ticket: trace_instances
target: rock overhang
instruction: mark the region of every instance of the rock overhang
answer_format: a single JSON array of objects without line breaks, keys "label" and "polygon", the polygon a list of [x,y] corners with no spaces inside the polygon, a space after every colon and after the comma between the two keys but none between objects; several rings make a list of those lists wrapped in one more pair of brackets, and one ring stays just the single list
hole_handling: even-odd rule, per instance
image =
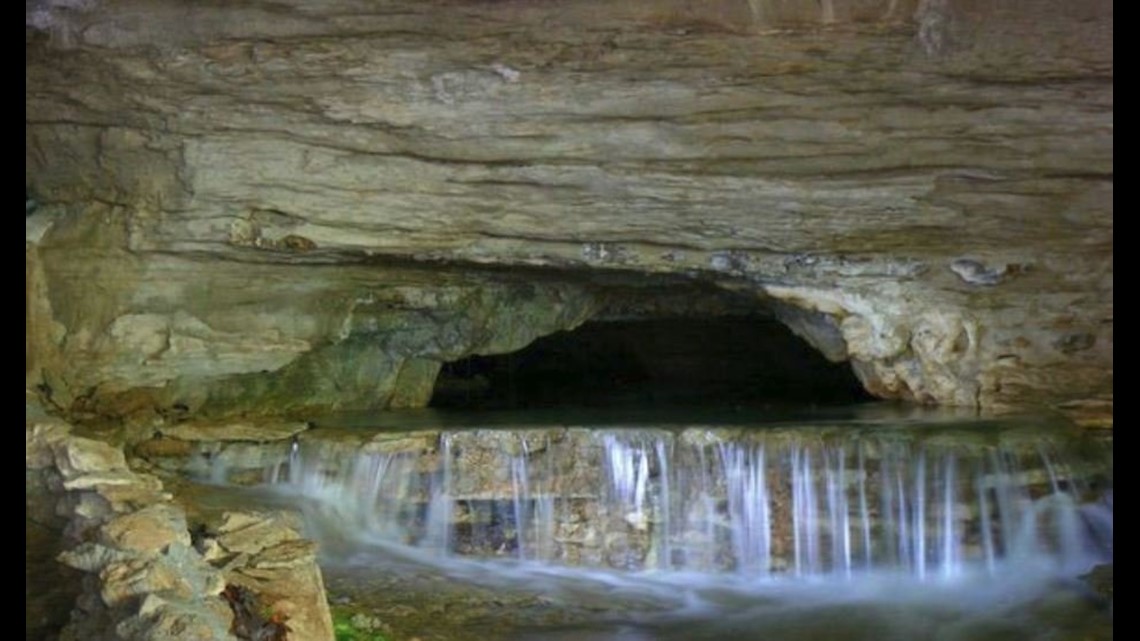
[{"label": "rock overhang", "polygon": [[[64,211],[60,228],[30,242],[28,277],[49,293],[48,317],[29,325],[46,365],[29,366],[30,377],[85,379],[73,397],[104,386],[108,357],[132,388],[163,386],[201,365],[176,365],[166,378],[138,374],[164,359],[163,336],[191,336],[176,349],[210,355],[192,380],[240,373],[218,364],[270,337],[279,361],[250,365],[249,375],[279,371],[314,346],[341,342],[346,311],[328,301],[366,300],[369,286],[400,281],[391,269],[369,270],[369,260],[432,264],[431,273],[546,267],[589,273],[633,272],[670,282],[694,277],[782,304],[784,320],[832,358],[850,358],[869,389],[880,396],[971,406],[1111,400],[1112,314],[1112,99],[1111,6],[1079,9],[1032,2],[1039,24],[996,9],[991,21],[1009,28],[997,39],[970,3],[921,3],[945,11],[946,41],[932,52],[908,5],[888,19],[854,23],[846,3],[828,3],[841,19],[823,29],[804,19],[785,29],[758,28],[755,14],[720,13],[710,24],[682,11],[664,20],[645,7],[598,12],[596,5],[460,5],[462,12],[428,6],[284,5],[270,20],[257,2],[178,13],[166,2],[116,6],[57,4],[78,29],[27,42],[27,182],[46,210]],[[340,371],[338,355],[277,384],[260,381],[236,388],[291,390],[316,372]],[[104,287],[110,300],[76,302],[91,288],[80,276],[100,272],[139,275]],[[415,361],[404,377],[418,382],[429,372],[426,336],[398,362]],[[237,309],[265,306],[261,324],[221,319],[213,299]],[[258,279],[267,284],[239,299],[217,293]],[[581,308],[541,328],[571,326],[589,315]],[[208,293],[199,285],[208,271],[227,272]],[[392,365],[367,375],[397,381],[403,368]],[[435,283],[435,299],[459,300],[447,285]],[[479,324],[466,320],[450,331],[470,335]],[[174,15],[191,28],[170,30]],[[479,302],[505,312],[508,302]]]}]

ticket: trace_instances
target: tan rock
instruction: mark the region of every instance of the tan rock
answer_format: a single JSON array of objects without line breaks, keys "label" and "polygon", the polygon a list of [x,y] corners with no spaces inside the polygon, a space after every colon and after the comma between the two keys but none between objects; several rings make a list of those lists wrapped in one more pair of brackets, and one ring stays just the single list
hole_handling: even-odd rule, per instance
[{"label": "tan rock", "polygon": [[191,455],[195,450],[195,444],[188,441],[172,438],[147,439],[134,446],[133,453],[145,459],[177,458],[183,459]]},{"label": "tan rock", "polygon": [[223,521],[217,530],[217,540],[221,547],[232,553],[257,554],[282,542],[300,539],[300,523],[296,516],[286,512],[261,513],[257,512],[227,512],[223,517]]},{"label": "tan rock", "polygon": [[136,551],[144,554],[153,555],[163,552],[172,544],[191,545],[191,540],[184,513],[174,505],[158,503],[144,508],[135,512],[114,518],[100,529],[101,540],[106,544],[119,549]]},{"label": "tan rock", "polygon": [[97,572],[114,563],[121,563],[136,557],[132,552],[120,550],[93,543],[84,543],[60,554],[58,560],[70,567],[88,572]]},{"label": "tan rock", "polygon": [[459,13],[412,0],[361,8],[346,22],[336,3],[296,0],[269,8],[145,0],[29,10],[26,164],[29,183],[55,210],[33,213],[26,224],[28,380],[45,383],[61,407],[111,415],[160,413],[176,406],[221,415],[421,406],[437,363],[470,354],[502,353],[583,322],[598,310],[605,276],[632,274],[658,284],[697,278],[807,312],[815,319],[800,329],[831,358],[847,357],[869,391],[884,397],[970,407],[1068,404],[1111,397],[1113,374],[1113,16],[1111,0],[1027,2],[694,3],[671,0],[619,4],[576,0],[518,10],[514,3],[483,3]]},{"label": "tan rock", "polygon": [[55,452],[60,442],[67,438],[70,432],[70,426],[64,421],[54,418],[44,418],[26,422],[26,468],[31,469],[40,469],[55,465]]},{"label": "tan rock", "polygon": [[249,589],[257,596],[258,602],[276,616],[283,617],[296,638],[329,641],[333,640],[332,620],[320,570],[316,563],[316,544],[301,538],[298,529],[300,524],[293,515],[284,512],[264,513],[226,513],[224,522],[218,529],[219,546],[232,551],[241,550],[242,554],[226,563],[225,572],[227,581]]},{"label": "tan rock", "polygon": [[385,433],[381,432],[377,434],[360,448],[362,452],[384,454],[392,454],[404,452],[418,454],[433,449],[438,442],[438,434],[434,433],[399,434]]},{"label": "tan rock", "polygon": [[330,641],[333,637],[331,612],[328,605],[320,569],[314,562],[298,559],[296,563],[285,563],[275,562],[273,568],[263,568],[235,569],[229,574],[230,580],[255,592],[261,603],[275,615],[282,617],[297,638],[311,639],[315,641]]},{"label": "tan rock", "polygon": [[56,464],[65,479],[71,479],[85,473],[124,472],[128,470],[122,450],[101,441],[77,437],[73,437],[60,442],[55,449]]},{"label": "tan rock", "polygon": [[220,442],[229,441],[251,441],[259,443],[287,439],[309,428],[304,422],[290,422],[263,420],[246,422],[230,421],[213,423],[193,422],[185,422],[167,426],[162,429],[163,437],[156,444],[170,438],[193,442],[198,441]]},{"label": "tan rock", "polygon": [[70,622],[58,635],[65,641],[105,638],[145,641],[193,639],[233,639],[229,632],[232,615],[219,596],[225,585],[222,574],[210,566],[192,547],[184,512],[172,503],[156,477],[132,472],[126,466],[122,451],[106,443],[69,435],[69,426],[38,411],[30,412],[26,434],[28,470],[28,501],[47,501],[66,522],[62,537],[66,545],[72,545],[55,557],[60,563],[85,572]]},{"label": "tan rock", "polygon": [[287,540],[266,548],[251,558],[245,571],[250,572],[257,570],[274,570],[314,564],[316,560],[317,546],[315,542],[303,539]]},{"label": "tan rock", "polygon": [[236,638],[230,632],[232,614],[220,598],[205,599],[190,603],[170,601],[152,594],[145,596],[136,616],[120,622],[115,629],[120,638],[150,641],[183,641],[189,639],[228,641]]},{"label": "tan rock", "polygon": [[109,607],[114,607],[124,604],[128,599],[154,593],[164,595],[169,598],[183,600],[193,598],[195,594],[193,587],[175,568],[158,558],[133,558],[128,560],[111,563],[98,573],[101,584],[100,593],[104,603]]},{"label": "tan rock", "polygon": [[162,487],[157,478],[147,475],[139,475],[126,470],[115,470],[117,471],[98,472],[83,474],[65,481],[62,485],[64,489],[73,490],[80,490],[97,489],[110,492],[112,488],[120,488],[127,487],[139,490],[158,490]]}]

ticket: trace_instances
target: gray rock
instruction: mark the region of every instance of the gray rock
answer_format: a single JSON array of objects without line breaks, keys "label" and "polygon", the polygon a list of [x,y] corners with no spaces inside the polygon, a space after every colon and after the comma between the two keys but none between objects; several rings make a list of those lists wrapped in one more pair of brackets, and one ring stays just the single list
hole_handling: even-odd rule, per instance
[{"label": "gray rock", "polygon": [[966,258],[960,258],[950,262],[950,268],[960,279],[969,284],[974,285],[992,286],[1000,283],[1006,272],[1005,266],[998,268],[987,268],[985,264],[977,260]]}]

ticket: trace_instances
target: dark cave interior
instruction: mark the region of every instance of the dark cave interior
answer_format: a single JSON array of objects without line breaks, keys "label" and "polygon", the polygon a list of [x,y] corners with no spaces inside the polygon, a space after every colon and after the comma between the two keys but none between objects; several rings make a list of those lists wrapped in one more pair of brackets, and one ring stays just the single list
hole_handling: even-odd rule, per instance
[{"label": "dark cave interior", "polygon": [[526,409],[552,407],[608,407],[629,405],[750,406],[787,402],[825,405],[848,404],[870,399],[847,363],[832,363],[770,315],[701,316],[685,316],[593,321],[576,328],[540,338],[523,349],[507,354],[473,356],[443,364],[430,405],[442,409]]}]

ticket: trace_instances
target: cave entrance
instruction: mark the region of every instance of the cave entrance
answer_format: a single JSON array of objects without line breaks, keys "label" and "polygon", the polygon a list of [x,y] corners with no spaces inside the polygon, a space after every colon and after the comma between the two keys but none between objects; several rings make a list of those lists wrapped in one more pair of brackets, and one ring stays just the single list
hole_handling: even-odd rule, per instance
[{"label": "cave entrance", "polygon": [[761,406],[784,403],[837,405],[871,400],[847,363],[832,363],[771,315],[758,313],[717,316],[674,316],[590,321],[575,329],[541,337],[522,349],[509,354],[472,356],[443,364],[430,405],[451,409],[530,409],[552,407],[602,407],[651,405],[718,406]]}]

